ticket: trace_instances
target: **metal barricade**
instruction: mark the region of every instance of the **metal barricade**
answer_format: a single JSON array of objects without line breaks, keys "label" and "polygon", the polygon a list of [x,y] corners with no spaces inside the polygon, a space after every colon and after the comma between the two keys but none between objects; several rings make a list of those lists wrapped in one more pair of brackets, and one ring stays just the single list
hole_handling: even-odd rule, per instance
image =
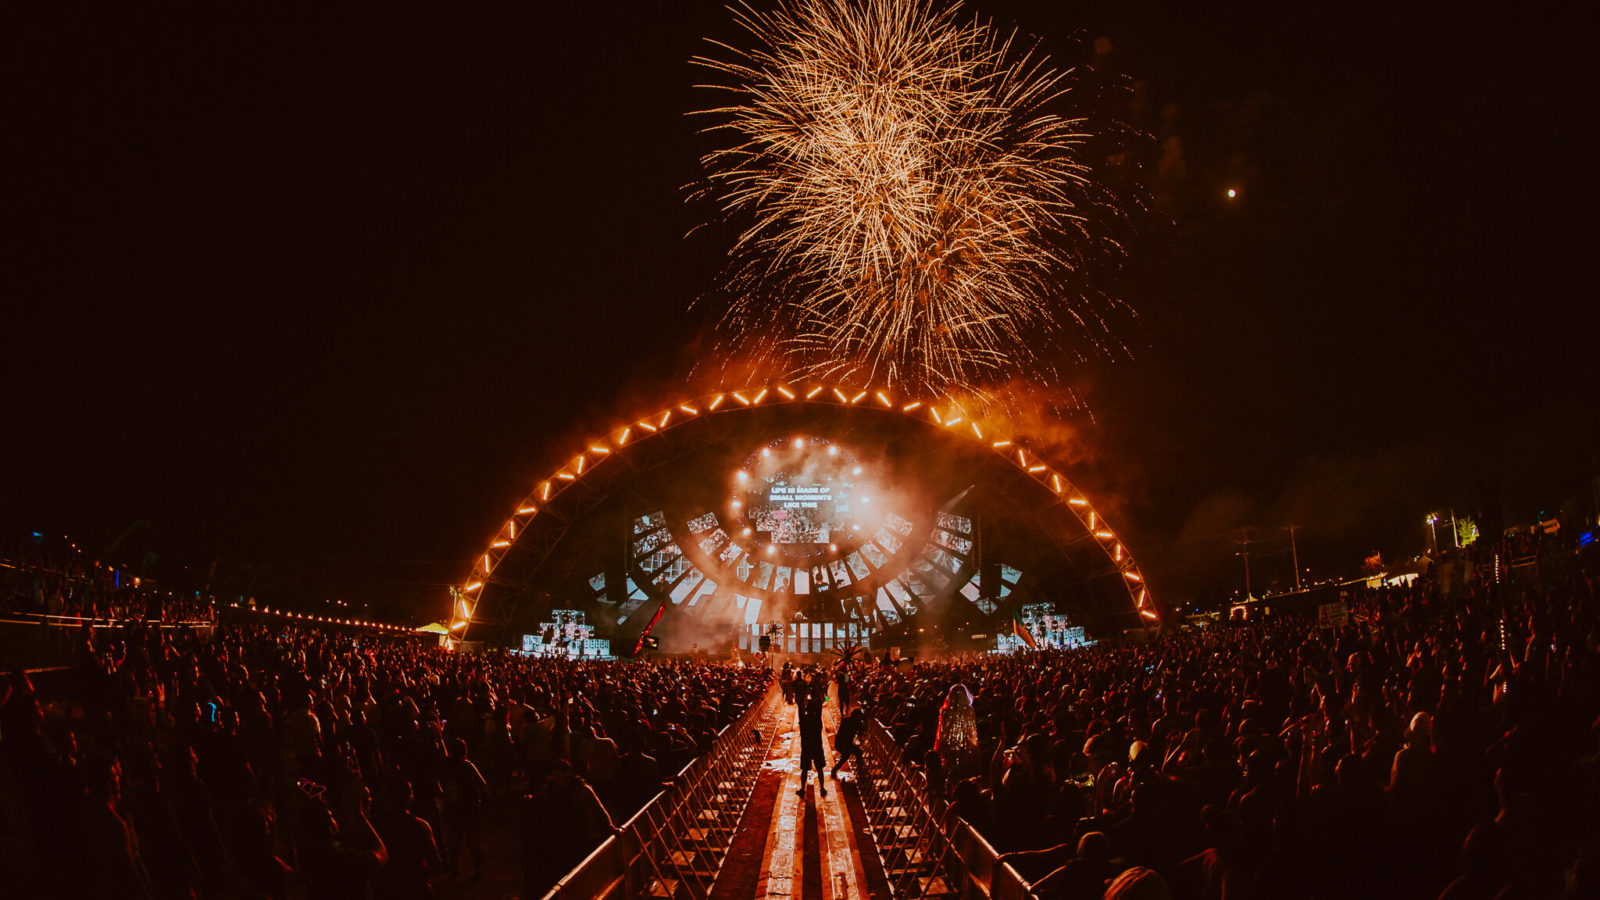
[{"label": "metal barricade", "polygon": [[747,803],[775,732],[775,717],[781,706],[781,695],[774,682],[768,692],[718,735],[711,748],[683,769],[666,788],[547,893],[544,900],[577,900],[581,898],[671,898],[677,900],[701,900],[708,896]]},{"label": "metal barricade", "polygon": [[85,625],[100,633],[117,633],[135,624],[148,628],[155,627],[167,631],[191,631],[209,639],[215,624],[207,620],[189,622],[163,623],[157,620],[139,620],[25,613],[0,613],[0,660],[4,660],[7,668],[45,668],[74,665],[81,642],[81,632]]},{"label": "metal barricade", "polygon": [[928,796],[920,775],[903,761],[900,746],[878,720],[868,719],[863,742],[865,776],[858,779],[857,788],[893,894],[897,898],[985,898],[989,900],[1030,900],[1033,896],[1026,883],[1013,868],[998,861],[998,853],[977,831],[953,813],[944,801]]}]

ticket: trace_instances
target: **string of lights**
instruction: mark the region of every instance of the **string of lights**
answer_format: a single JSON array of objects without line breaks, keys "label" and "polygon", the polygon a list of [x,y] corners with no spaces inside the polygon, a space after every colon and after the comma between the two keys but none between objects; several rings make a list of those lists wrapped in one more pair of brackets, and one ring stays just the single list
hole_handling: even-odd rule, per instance
[{"label": "string of lights", "polygon": [[311,614],[262,606],[253,606],[232,602],[227,605],[231,608],[244,612],[269,616],[290,620],[298,620],[323,624],[366,628],[380,631],[397,632],[415,632],[414,627],[377,622],[369,620]]}]

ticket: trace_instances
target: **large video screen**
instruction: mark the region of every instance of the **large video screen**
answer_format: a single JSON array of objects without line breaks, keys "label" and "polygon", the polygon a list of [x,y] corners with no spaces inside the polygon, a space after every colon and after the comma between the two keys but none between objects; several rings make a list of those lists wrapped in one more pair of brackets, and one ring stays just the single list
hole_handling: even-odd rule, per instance
[{"label": "large video screen", "polygon": [[611,655],[609,639],[594,638],[594,626],[587,623],[585,614],[582,610],[556,609],[551,612],[553,621],[540,623],[538,634],[523,634],[522,639],[522,652],[526,655],[575,659],[610,659]]},{"label": "large video screen", "polygon": [[785,480],[778,480],[766,487],[766,496],[751,504],[749,519],[757,533],[770,535],[770,541],[783,544],[826,543],[834,539],[834,530],[850,525],[841,514],[841,509],[848,510],[848,497],[851,486],[847,483],[795,484]]},{"label": "large video screen", "polygon": [[796,545],[826,545],[860,536],[864,509],[871,499],[863,494],[862,467],[848,452],[842,452],[837,445],[818,438],[797,438],[768,445],[750,457],[739,473],[735,504],[756,541],[763,544]]}]

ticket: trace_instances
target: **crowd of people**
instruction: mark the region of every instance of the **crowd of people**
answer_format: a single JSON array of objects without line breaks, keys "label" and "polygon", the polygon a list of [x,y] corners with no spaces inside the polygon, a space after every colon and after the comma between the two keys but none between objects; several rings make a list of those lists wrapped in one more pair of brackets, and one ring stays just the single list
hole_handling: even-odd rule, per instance
[{"label": "crowd of people", "polygon": [[[1143,643],[828,669],[785,667],[776,679],[799,713],[805,767],[825,790],[820,706],[833,686],[843,714],[831,761],[860,767],[859,737],[871,716],[884,725],[938,802],[985,837],[1043,898],[1589,897],[1600,891],[1600,582],[1572,575],[1547,590],[1478,583],[1442,595],[1432,578],[1352,596],[1347,626],[1287,616],[1171,632]],[[47,696],[19,672],[0,687],[0,851],[8,896],[126,897],[430,897],[442,879],[472,879],[483,871],[482,825],[489,810],[520,824],[525,895],[539,896],[635,812],[765,691],[773,672],[707,661],[590,662],[444,650],[409,638],[234,624],[194,632],[135,624],[114,631],[83,628],[70,688]]]},{"label": "crowd of people", "polygon": [[1361,594],[1359,620],[1337,629],[1295,619],[1219,624],[1134,646],[925,662],[908,668],[874,667],[857,685],[860,698],[920,768],[929,790],[993,844],[1042,897],[1347,898],[1590,897],[1600,892],[1600,654],[1595,580],[1574,577],[1546,592],[1483,584],[1444,598],[1431,581]]},{"label": "crowd of people", "polygon": [[528,658],[508,653],[458,654],[414,641],[294,628],[223,624],[211,636],[149,627],[84,632],[73,684],[61,700],[43,696],[27,676],[16,672],[0,690],[0,861],[6,872],[5,896],[126,898],[261,897],[429,897],[444,878],[472,879],[482,873],[481,825],[491,807],[520,822],[525,896],[540,896],[650,798],[767,688],[769,671],[700,662],[582,662]]},{"label": "crowd of people", "polygon": [[91,559],[67,539],[49,541],[33,536],[0,538],[0,611],[16,614],[112,620],[151,619],[167,623],[207,621],[215,618],[216,599],[201,592],[179,591],[134,576],[117,567]]}]

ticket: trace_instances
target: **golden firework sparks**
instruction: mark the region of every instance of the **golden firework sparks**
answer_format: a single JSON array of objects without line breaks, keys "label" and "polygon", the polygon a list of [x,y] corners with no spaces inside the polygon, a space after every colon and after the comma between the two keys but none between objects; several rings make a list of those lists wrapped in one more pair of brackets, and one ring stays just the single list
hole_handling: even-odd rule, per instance
[{"label": "golden firework sparks", "polygon": [[721,328],[728,355],[752,356],[791,375],[939,393],[1021,379],[1034,383],[1055,381],[1060,360],[1119,347],[1102,313],[1120,305],[1089,287],[1087,269],[1095,259],[1118,255],[1121,247],[1098,225],[1126,218],[1116,194],[1096,182],[1085,148],[1092,135],[1086,119],[1053,111],[1073,106],[1072,76],[982,21],[961,19],[958,8],[908,0],[789,0],[771,12],[732,7],[754,49],[717,44],[720,54],[694,61],[717,75],[726,102],[701,112],[727,144],[703,157],[706,181],[698,192],[741,226],[725,284],[731,300]]}]

